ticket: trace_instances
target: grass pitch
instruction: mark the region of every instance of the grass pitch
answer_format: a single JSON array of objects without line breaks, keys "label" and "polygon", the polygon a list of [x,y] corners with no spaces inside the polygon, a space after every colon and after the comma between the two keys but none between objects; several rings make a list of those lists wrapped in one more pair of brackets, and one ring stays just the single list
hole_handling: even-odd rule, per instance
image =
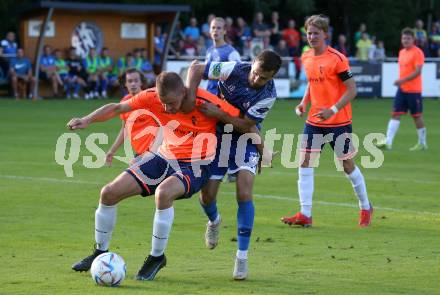
[{"label": "grass pitch", "polygon": [[[78,132],[81,139],[81,153],[78,162],[73,166],[74,178],[67,178],[62,167],[55,162],[55,147],[58,137],[66,131],[65,124],[71,117],[85,114],[107,101],[40,101],[36,102],[0,100],[1,134],[0,157],[0,294],[339,294],[439,294],[440,252],[440,207],[439,203],[440,165],[440,101],[425,101],[425,120],[427,124],[429,151],[412,153],[407,149],[416,143],[416,132],[410,117],[404,117],[392,151],[386,151],[384,164],[378,169],[362,169],[366,179],[369,196],[375,208],[373,226],[363,229],[357,228],[358,208],[350,183],[341,172],[336,172],[329,146],[322,154],[320,167],[315,170],[314,227],[309,229],[289,227],[280,222],[280,217],[298,211],[297,169],[285,169],[276,158],[273,169],[266,169],[257,178],[254,191],[256,215],[249,260],[250,272],[248,281],[236,282],[231,279],[235,252],[236,206],[233,184],[223,184],[218,202],[223,221],[219,246],[210,252],[204,245],[205,219],[196,197],[175,203],[175,219],[167,251],[168,264],[152,282],[138,282],[133,279],[150,248],[154,203],[151,198],[132,197],[118,205],[118,218],[110,249],[121,255],[127,263],[127,277],[119,288],[97,287],[88,273],[75,273],[70,268],[72,264],[92,251],[94,239],[94,211],[97,205],[100,188],[123,170],[126,164],[116,161],[112,168],[86,169],[82,163],[82,157],[91,155],[84,145],[87,135],[95,131],[109,134],[109,144],[100,146],[107,151],[121,126],[118,120],[96,125],[87,130]],[[359,100],[354,103],[354,130],[362,140],[368,132],[385,132],[392,100]],[[278,101],[265,122],[265,129],[277,128],[278,133],[301,133],[303,122],[292,111],[297,101]],[[361,149],[357,162],[368,153]]]}]

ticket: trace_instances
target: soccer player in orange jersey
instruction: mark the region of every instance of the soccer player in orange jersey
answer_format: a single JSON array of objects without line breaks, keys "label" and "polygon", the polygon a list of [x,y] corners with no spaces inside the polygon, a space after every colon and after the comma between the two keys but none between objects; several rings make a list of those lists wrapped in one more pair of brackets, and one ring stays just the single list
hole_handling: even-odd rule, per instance
[{"label": "soccer player in orange jersey", "polygon": [[360,212],[359,225],[363,227],[370,225],[373,208],[369,202],[364,178],[361,172],[353,160],[356,151],[352,144],[350,136],[352,132],[352,114],[350,102],[356,95],[356,85],[351,73],[348,61],[344,55],[327,45],[326,40],[328,36],[329,19],[322,15],[313,15],[306,20],[305,26],[307,33],[307,38],[311,49],[303,54],[302,59],[308,81],[308,85],[304,96],[301,102],[296,108],[297,114],[301,115],[305,112],[307,105],[311,105],[301,141],[301,164],[299,171],[298,187],[301,211],[290,217],[283,217],[282,221],[287,224],[293,224],[307,227],[312,225],[312,201],[314,186],[314,161],[319,155],[325,143],[329,142],[338,159],[342,161],[342,165],[346,175],[353,185],[354,191],[359,200]]},{"label": "soccer player in orange jersey", "polygon": [[[153,131],[154,127],[158,127],[158,125],[152,117],[144,114],[137,114],[133,112],[127,112],[120,115],[122,121],[122,125],[119,133],[113,144],[106,155],[106,164],[110,166],[114,155],[124,141],[124,130],[127,130],[131,145],[137,156],[142,154],[147,151],[149,151],[153,144],[155,139],[156,132],[145,132],[145,135],[142,134],[147,128],[152,127],[149,131]],[[122,98],[121,102],[128,100],[141,91],[146,82],[144,75],[138,70],[133,68],[125,71],[125,73],[121,76],[121,80],[120,84],[126,88],[128,92],[126,96]]]},{"label": "soccer player in orange jersey", "polygon": [[[233,107],[226,102],[204,90],[198,88],[196,100],[188,98],[189,91],[184,85],[182,80],[175,72],[163,72],[157,77],[156,88],[148,89],[121,103],[113,103],[107,104],[82,118],[74,118],[67,123],[68,128],[73,130],[86,128],[89,124],[108,120],[122,113],[144,109],[162,125],[163,141],[157,153],[148,152],[128,169],[123,172],[111,182],[102,188],[99,205],[95,215],[95,232],[96,248],[93,254],[72,266],[75,271],[88,271],[95,257],[108,250],[111,236],[115,224],[116,210],[116,204],[126,198],[136,195],[148,196],[155,195],[156,210],[154,218],[151,251],[137,275],[137,280],[153,280],[158,271],[166,265],[166,259],[164,254],[174,217],[173,201],[182,198],[188,198],[198,191],[208,180],[211,174],[209,164],[215,156],[217,142],[215,134],[216,125],[219,120],[237,127],[243,125],[243,119],[239,118],[239,110]],[[209,118],[201,110],[215,116]]]},{"label": "soccer player in orange jersey", "polygon": [[394,138],[400,125],[400,116],[406,114],[409,110],[417,129],[418,137],[418,143],[413,147],[409,151],[419,151],[428,149],[426,141],[426,128],[422,116],[423,108],[421,92],[422,92],[422,80],[421,73],[424,62],[424,56],[423,51],[414,45],[415,39],[414,31],[410,28],[404,28],[401,34],[401,41],[403,48],[400,50],[398,59],[399,69],[399,79],[394,82],[398,89],[394,101],[392,115],[387,128],[386,140],[377,143],[377,146],[382,148],[391,149]]}]

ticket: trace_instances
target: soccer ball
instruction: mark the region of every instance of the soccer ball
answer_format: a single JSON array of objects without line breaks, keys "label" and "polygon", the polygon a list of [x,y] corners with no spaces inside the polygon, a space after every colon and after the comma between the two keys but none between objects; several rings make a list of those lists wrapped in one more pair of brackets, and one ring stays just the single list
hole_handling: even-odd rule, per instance
[{"label": "soccer ball", "polygon": [[126,265],[122,257],[113,252],[107,252],[102,254],[95,258],[91,266],[91,270],[90,270],[92,278],[98,285],[115,287],[121,284],[125,277],[126,273]]}]

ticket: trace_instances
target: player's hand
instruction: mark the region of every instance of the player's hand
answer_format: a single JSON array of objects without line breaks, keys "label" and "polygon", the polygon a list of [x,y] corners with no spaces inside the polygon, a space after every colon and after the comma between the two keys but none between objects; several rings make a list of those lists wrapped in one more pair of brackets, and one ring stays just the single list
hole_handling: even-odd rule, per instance
[{"label": "player's hand", "polygon": [[114,157],[114,152],[108,151],[110,152],[107,152],[106,156],[105,163],[107,166],[111,166],[112,165],[113,155]]},{"label": "player's hand", "polygon": [[306,110],[306,109],[305,105],[300,103],[300,104],[296,106],[295,110],[296,114],[300,117],[302,117]]},{"label": "player's hand", "polygon": [[331,109],[325,108],[320,108],[318,113],[313,114],[312,116],[321,119],[318,122],[324,121],[328,119],[335,114]]},{"label": "player's hand", "polygon": [[212,103],[208,102],[206,102],[198,106],[198,110],[204,114],[205,115],[211,117],[219,118],[223,115],[223,111],[216,105]]},{"label": "player's hand", "polygon": [[401,86],[399,85],[403,84],[403,81],[400,79],[396,80],[393,84],[396,86]]},{"label": "player's hand", "polygon": [[86,129],[89,124],[89,123],[86,119],[80,118],[72,118],[67,124],[67,128],[71,130],[82,129]]}]

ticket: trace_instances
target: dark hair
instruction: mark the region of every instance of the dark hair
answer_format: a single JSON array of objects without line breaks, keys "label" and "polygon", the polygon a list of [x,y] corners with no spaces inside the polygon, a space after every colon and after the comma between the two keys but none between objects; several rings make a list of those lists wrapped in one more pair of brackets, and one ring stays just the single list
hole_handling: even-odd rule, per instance
[{"label": "dark hair", "polygon": [[184,86],[183,82],[181,78],[177,73],[173,72],[166,72],[164,71],[157,76],[156,83],[156,90],[160,97],[165,96],[171,92],[174,92],[180,90],[184,88]]},{"label": "dark hair", "polygon": [[126,83],[126,78],[127,74],[129,74],[138,73],[140,77],[141,81],[141,89],[146,89],[146,86],[147,82],[145,77],[141,71],[135,68],[128,68],[119,78],[119,82],[124,88]]},{"label": "dark hair", "polygon": [[413,37],[414,39],[415,37],[415,35],[414,30],[408,27],[405,27],[401,32],[402,35],[409,35]]},{"label": "dark hair", "polygon": [[282,63],[281,57],[278,54],[271,50],[263,50],[262,52],[255,57],[254,61],[259,62],[261,67],[264,71],[274,71],[274,74],[276,74],[280,68]]}]

